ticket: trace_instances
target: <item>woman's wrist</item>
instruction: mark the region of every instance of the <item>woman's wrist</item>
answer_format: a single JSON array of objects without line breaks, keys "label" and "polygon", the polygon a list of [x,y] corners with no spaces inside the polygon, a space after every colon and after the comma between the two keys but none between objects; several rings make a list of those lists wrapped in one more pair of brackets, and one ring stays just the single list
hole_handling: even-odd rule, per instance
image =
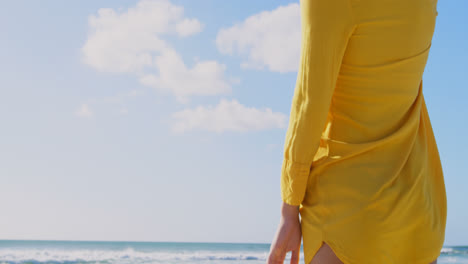
[{"label": "woman's wrist", "polygon": [[296,206],[288,204],[283,201],[282,203],[281,210],[281,216],[284,218],[291,218],[295,219],[299,217],[299,206]]}]

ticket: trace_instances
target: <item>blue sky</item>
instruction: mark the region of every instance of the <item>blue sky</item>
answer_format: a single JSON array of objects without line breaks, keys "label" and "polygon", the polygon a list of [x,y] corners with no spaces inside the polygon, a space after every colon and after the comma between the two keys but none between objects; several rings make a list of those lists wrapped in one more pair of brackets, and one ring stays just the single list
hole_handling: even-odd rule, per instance
[{"label": "blue sky", "polygon": [[[7,1],[0,10],[0,113],[1,128],[0,147],[0,227],[0,239],[132,240],[145,241],[271,242],[279,220],[281,203],[279,179],[286,125],[295,83],[299,46],[297,1],[256,1],[172,0],[162,7],[137,1]],[[425,97],[443,165],[448,201],[446,245],[468,244],[467,176],[468,167],[463,150],[467,149],[466,70],[468,35],[467,0],[439,1],[436,30],[423,80]]]}]

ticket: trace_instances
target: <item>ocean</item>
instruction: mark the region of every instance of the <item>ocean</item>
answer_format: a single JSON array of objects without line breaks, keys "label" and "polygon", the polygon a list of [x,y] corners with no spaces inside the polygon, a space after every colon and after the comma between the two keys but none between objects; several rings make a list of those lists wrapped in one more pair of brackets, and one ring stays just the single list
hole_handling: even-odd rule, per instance
[{"label": "ocean", "polygon": [[[232,263],[265,264],[270,244],[248,243],[218,243],[142,242],[73,241],[19,240],[0,240],[0,264],[15,264],[19,263],[38,264],[46,263],[57,264],[76,264],[80,263],[87,264],[104,264],[108,263],[125,264],[129,263],[136,264],[203,264],[221,264]],[[444,247],[438,260],[438,264],[453,263],[468,263],[468,246],[448,246]],[[304,263],[302,251],[300,263]]]}]

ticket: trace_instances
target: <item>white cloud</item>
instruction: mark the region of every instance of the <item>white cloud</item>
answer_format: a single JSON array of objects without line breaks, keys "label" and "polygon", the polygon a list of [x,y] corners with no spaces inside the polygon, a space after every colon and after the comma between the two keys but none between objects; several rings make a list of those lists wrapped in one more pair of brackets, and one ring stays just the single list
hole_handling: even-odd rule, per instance
[{"label": "white cloud", "polygon": [[75,111],[75,115],[79,117],[88,118],[93,116],[93,113],[87,104],[83,104]]},{"label": "white cloud", "polygon": [[241,64],[241,68],[258,69],[262,69],[267,66],[270,71],[281,72],[285,72],[296,71],[299,65],[301,32],[300,11],[299,4],[293,3],[286,6],[281,6],[271,11],[264,11],[249,17],[244,21],[229,28],[220,30],[217,35],[216,42],[219,52],[231,55],[235,53],[247,56],[247,60]]},{"label": "white cloud", "polygon": [[179,22],[176,26],[176,30],[180,36],[185,37],[202,31],[203,25],[196,19],[184,19],[183,21]]},{"label": "white cloud", "polygon": [[90,32],[87,40],[82,49],[84,62],[95,69],[105,72],[128,73],[135,73],[142,84],[174,93],[180,102],[186,102],[189,95],[212,95],[230,92],[230,81],[226,81],[224,76],[225,66],[215,61],[199,61],[191,68],[187,67],[180,55],[162,37],[169,34],[185,37],[198,33],[202,30],[203,24],[195,18],[184,18],[184,10],[182,6],[173,5],[169,0],[140,0],[136,6],[122,11],[106,8],[99,9],[98,14],[89,16],[89,24]]},{"label": "white cloud", "polygon": [[244,106],[234,99],[230,101],[222,99],[218,105],[214,107],[210,106],[199,106],[193,109],[186,109],[173,114],[174,121],[172,129],[174,132],[181,133],[192,130],[201,130],[218,132],[231,131],[235,131],[242,132],[252,130],[261,130],[273,128],[285,128],[287,116],[278,112],[273,112],[270,108],[260,109]]},{"label": "white cloud", "polygon": [[123,12],[119,12],[111,8],[100,8],[97,15],[91,15],[88,20],[90,32],[87,40],[85,44],[82,48],[84,62],[89,65],[100,71],[109,72],[135,72],[140,71],[146,66],[152,66],[152,61],[153,53],[165,49],[168,45],[165,41],[161,39],[161,35],[176,32],[177,25],[183,21],[183,7],[175,6],[171,4],[168,0],[142,0],[134,7]]},{"label": "white cloud", "polygon": [[172,50],[166,50],[163,54],[155,58],[155,64],[159,71],[159,76],[152,74],[148,74],[144,75],[140,78],[140,82],[145,85],[154,87],[158,89],[172,91],[180,102],[187,102],[187,96],[194,95],[214,95],[222,93],[231,93],[231,86],[224,78],[225,65],[219,63],[215,61],[205,61],[197,62],[191,69],[187,68],[179,54]]}]

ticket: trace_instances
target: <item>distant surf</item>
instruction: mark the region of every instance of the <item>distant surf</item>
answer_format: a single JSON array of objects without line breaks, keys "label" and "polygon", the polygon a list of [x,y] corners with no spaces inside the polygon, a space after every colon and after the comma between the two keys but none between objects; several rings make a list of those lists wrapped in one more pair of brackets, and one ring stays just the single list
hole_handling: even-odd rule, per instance
[{"label": "distant surf", "polygon": [[[214,264],[235,263],[264,264],[268,255],[270,244],[243,243],[198,243],[176,242],[161,242],[87,241],[5,240],[0,240],[0,264],[24,264],[28,263],[40,264],[44,263],[65,264],[91,263],[102,264],[108,263],[125,264],[151,264],[189,264],[210,263]],[[468,263],[468,247],[454,247],[444,247],[438,260],[438,264],[451,263]],[[303,263],[303,253],[301,252],[301,263]]]}]

